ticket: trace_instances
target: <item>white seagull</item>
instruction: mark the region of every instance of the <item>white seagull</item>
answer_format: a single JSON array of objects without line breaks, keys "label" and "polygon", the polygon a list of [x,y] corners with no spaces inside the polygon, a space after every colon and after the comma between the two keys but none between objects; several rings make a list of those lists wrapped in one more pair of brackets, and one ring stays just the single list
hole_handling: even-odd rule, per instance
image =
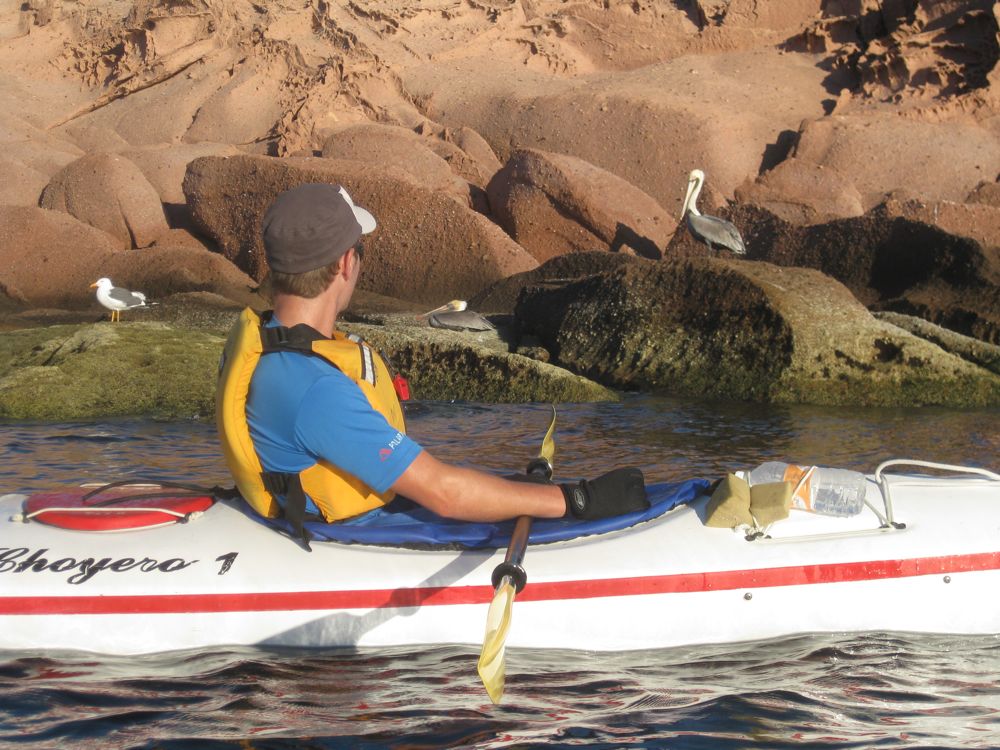
[{"label": "white seagull", "polygon": [[724,247],[739,255],[747,254],[744,242],[737,228],[730,222],[714,216],[702,215],[696,207],[696,202],[702,188],[705,178],[703,171],[696,169],[689,174],[687,191],[682,209],[681,219],[686,219],[688,228],[695,237],[709,245],[710,250],[717,246]]},{"label": "white seagull", "polygon": [[147,306],[145,294],[114,287],[110,279],[105,277],[99,279],[89,287],[96,288],[96,298],[103,306],[111,311],[111,322],[120,321],[120,311],[137,307]]}]

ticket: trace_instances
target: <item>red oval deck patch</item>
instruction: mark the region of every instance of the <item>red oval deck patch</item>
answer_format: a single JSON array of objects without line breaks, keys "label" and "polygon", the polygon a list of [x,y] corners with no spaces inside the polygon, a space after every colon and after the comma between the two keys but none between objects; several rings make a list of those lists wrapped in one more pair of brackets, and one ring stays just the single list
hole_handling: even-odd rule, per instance
[{"label": "red oval deck patch", "polygon": [[207,510],[215,500],[210,496],[173,496],[170,489],[144,485],[115,487],[87,498],[95,487],[80,487],[66,492],[35,493],[23,502],[23,514],[26,519],[65,529],[88,531],[110,531],[145,528],[184,520],[189,514]]}]

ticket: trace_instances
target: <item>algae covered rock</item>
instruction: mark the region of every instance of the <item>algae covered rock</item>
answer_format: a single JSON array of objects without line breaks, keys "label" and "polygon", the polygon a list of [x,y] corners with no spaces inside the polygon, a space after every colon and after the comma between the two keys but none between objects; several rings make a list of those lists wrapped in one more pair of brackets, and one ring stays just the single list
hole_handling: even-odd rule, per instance
[{"label": "algae covered rock", "polygon": [[615,400],[619,397],[610,389],[559,367],[508,351],[508,345],[494,332],[454,332],[413,325],[400,325],[397,321],[396,325],[344,324],[343,329],[361,336],[388,355],[392,363],[408,379],[414,398],[433,400],[460,400],[501,403],[550,402],[586,402]]},{"label": "algae covered rock", "polygon": [[68,420],[126,416],[147,416],[165,418],[210,417],[214,412],[214,389],[219,357],[224,341],[222,337],[204,332],[174,329],[164,323],[136,323],[124,324],[101,323],[81,326],[56,326],[8,332],[0,335],[0,419]]},{"label": "algae covered rock", "polygon": [[1000,377],[900,328],[875,319],[842,284],[815,270],[725,259],[698,258],[656,263],[637,259],[602,273],[558,283],[525,287],[515,312],[525,330],[538,336],[557,364],[613,387],[770,402],[886,406],[909,405],[979,406],[1000,404]]},{"label": "algae covered rock", "polygon": [[[189,295],[177,295],[185,300],[157,308],[178,318],[174,322],[161,321],[47,326],[0,333],[0,419],[57,421],[136,416],[170,419],[214,418],[216,377],[226,334],[220,326],[235,316],[229,306],[220,308],[211,301],[200,300],[205,314],[197,316],[199,300]],[[414,397],[426,400],[465,400],[485,402],[551,402],[615,400],[615,392],[560,368],[507,352],[507,345],[493,332],[488,340],[472,334],[432,329],[416,324],[414,316],[396,314],[384,325],[345,323],[342,329],[360,334],[384,351],[411,383]]]}]

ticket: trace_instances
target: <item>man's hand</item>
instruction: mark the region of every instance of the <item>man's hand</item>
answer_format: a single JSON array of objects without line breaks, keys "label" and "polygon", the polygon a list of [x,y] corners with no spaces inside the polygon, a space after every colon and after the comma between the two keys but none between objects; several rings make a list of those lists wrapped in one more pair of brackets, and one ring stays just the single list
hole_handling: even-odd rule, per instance
[{"label": "man's hand", "polygon": [[641,470],[635,467],[628,467],[613,470],[591,481],[584,480],[578,483],[560,484],[566,503],[566,516],[570,516],[583,520],[595,520],[647,509],[651,506],[646,496],[644,478]]}]

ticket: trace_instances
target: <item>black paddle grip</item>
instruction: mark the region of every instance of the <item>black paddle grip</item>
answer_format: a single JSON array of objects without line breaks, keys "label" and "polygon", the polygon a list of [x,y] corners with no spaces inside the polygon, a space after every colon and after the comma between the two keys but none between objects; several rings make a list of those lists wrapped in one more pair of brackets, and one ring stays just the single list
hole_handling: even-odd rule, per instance
[{"label": "black paddle grip", "polygon": [[537,457],[529,463],[525,473],[529,475],[541,475],[547,480],[551,480],[553,468],[550,462],[546,459],[542,457]]},{"label": "black paddle grip", "polygon": [[492,583],[494,590],[499,586],[501,581],[504,576],[510,576],[515,588],[515,593],[520,593],[526,584],[527,580],[527,576],[523,567],[518,563],[506,561],[497,565],[492,574]]}]

